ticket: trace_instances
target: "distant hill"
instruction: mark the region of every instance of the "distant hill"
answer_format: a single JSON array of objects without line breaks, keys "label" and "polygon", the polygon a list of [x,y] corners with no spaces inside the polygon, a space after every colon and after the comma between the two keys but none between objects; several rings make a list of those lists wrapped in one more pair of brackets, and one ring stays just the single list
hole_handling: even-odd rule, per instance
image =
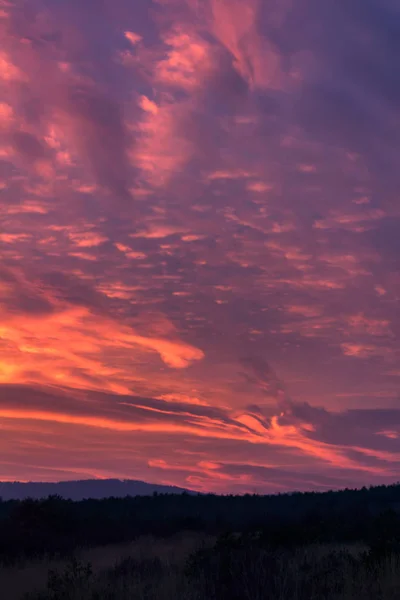
[{"label": "distant hill", "polygon": [[4,500],[31,498],[38,499],[45,498],[52,495],[57,495],[65,499],[69,499],[77,501],[89,498],[95,499],[99,499],[111,497],[142,496],[152,495],[154,492],[166,494],[180,494],[184,492],[193,493],[192,491],[173,486],[168,486],[153,484],[135,480],[104,479],[106,480],[89,480],[67,481],[53,483],[41,482],[30,482],[26,483],[18,482],[0,482],[0,497]]}]

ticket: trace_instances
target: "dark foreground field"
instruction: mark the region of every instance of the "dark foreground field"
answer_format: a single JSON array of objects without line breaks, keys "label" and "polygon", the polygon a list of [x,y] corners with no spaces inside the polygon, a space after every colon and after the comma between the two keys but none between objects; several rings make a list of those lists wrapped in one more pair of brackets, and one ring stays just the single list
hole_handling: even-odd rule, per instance
[{"label": "dark foreground field", "polygon": [[76,503],[54,498],[43,501],[0,502],[0,598],[6,600],[265,600],[394,600],[400,597],[400,485],[324,494],[298,494],[269,497],[163,496],[88,501]]},{"label": "dark foreground field", "polygon": [[400,598],[400,554],[394,554],[381,557],[371,557],[366,548],[357,545],[339,546],[319,544],[290,550],[271,550],[256,540],[228,538],[217,540],[188,533],[166,540],[149,537],[141,538],[129,545],[104,547],[78,551],[72,559],[31,561],[16,566],[3,568],[0,575],[1,597],[7,600],[168,600],[262,600],[321,600],[392,600]]}]

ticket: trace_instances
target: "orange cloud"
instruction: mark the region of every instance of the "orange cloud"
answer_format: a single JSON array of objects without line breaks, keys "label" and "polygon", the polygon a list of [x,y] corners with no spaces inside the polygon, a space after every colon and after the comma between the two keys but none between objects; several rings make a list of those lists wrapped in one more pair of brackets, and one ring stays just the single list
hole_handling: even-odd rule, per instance
[{"label": "orange cloud", "polygon": [[[204,354],[201,350],[178,340],[173,340],[138,334],[128,327],[110,319],[94,314],[83,308],[66,308],[58,307],[55,312],[41,316],[14,316],[10,313],[3,313],[3,319],[0,323],[1,339],[8,349],[9,358],[1,361],[2,380],[16,382],[34,381],[40,383],[54,383],[74,387],[103,388],[124,392],[129,389],[129,382],[135,382],[134,363],[149,352],[157,354],[165,364],[172,368],[182,369],[203,358]],[[117,351],[121,357],[117,363],[107,356]],[[113,297],[121,297],[120,291]]]}]

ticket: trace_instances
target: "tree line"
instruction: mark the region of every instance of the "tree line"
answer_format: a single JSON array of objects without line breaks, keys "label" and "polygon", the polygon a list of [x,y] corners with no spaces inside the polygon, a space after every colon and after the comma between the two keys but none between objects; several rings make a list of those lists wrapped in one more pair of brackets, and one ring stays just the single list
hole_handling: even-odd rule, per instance
[{"label": "tree line", "polygon": [[255,533],[263,538],[271,547],[291,548],[312,543],[339,543],[362,542],[383,552],[400,544],[400,484],[354,490],[350,489],[320,493],[313,492],[282,494],[263,496],[246,494],[242,496],[203,494],[165,494],[96,500],[89,499],[77,502],[52,496],[42,500],[0,501],[0,561],[13,562],[19,558],[46,555],[68,555],[80,547],[128,542],[141,535],[169,536],[181,531],[198,531],[218,535],[235,532],[245,534]]}]

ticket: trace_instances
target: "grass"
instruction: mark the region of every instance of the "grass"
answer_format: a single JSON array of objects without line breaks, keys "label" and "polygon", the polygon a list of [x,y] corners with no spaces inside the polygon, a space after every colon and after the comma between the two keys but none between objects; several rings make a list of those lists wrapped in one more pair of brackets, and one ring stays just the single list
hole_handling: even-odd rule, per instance
[{"label": "grass", "polygon": [[[94,575],[101,578],[101,574],[128,558],[133,558],[140,562],[155,558],[159,558],[165,568],[173,571],[176,566],[183,566],[188,556],[198,548],[204,546],[210,546],[215,542],[214,538],[200,534],[190,533],[184,533],[165,539],[156,538],[152,536],[144,536],[128,544],[109,545],[79,550],[75,555],[80,564],[91,564]],[[68,567],[70,560],[52,560],[45,558],[32,561],[26,561],[12,567],[0,567],[0,600],[21,600],[27,593],[31,593],[35,590],[45,590],[47,585],[49,571],[65,572]]]},{"label": "grass", "polygon": [[362,545],[342,545],[316,544],[292,550],[272,550],[249,539],[229,537],[218,540],[206,535],[186,533],[167,539],[144,536],[129,544],[93,548],[78,551],[69,561],[45,561],[28,562],[12,568],[0,568],[0,597],[5,600],[323,600],[393,600],[400,597],[400,552],[379,556],[368,553]]}]

